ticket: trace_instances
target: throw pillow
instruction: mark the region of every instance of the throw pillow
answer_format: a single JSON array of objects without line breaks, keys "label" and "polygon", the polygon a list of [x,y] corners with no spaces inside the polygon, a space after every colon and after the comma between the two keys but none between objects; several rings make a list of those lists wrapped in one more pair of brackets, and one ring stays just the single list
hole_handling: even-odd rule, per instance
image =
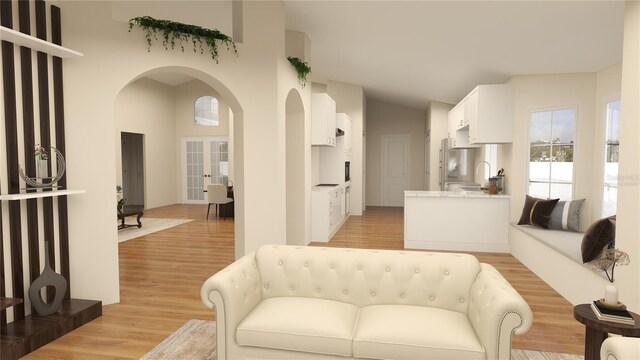
[{"label": "throw pillow", "polygon": [[578,232],[580,231],[580,213],[585,199],[579,199],[581,200],[563,201],[559,201],[554,208],[550,216],[549,229],[562,230],[568,230]]},{"label": "throw pillow", "polygon": [[582,240],[581,249],[583,264],[592,261],[601,257],[607,246],[615,241],[615,227],[616,219],[614,215],[610,217],[604,218],[596,221],[588,228]]},{"label": "throw pillow", "polygon": [[559,199],[544,200],[527,195],[520,220],[519,219],[518,225],[533,225],[547,229],[549,226],[550,216]]}]

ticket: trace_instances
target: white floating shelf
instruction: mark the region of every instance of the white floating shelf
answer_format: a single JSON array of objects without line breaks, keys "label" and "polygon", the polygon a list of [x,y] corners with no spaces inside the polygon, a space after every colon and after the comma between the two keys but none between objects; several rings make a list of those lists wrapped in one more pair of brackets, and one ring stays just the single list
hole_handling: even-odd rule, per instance
[{"label": "white floating shelf", "polygon": [[0,195],[0,200],[19,200],[39,198],[60,196],[78,194],[85,193],[85,190],[54,190],[52,191],[42,191],[26,193],[12,194],[8,194]]},{"label": "white floating shelf", "polygon": [[3,41],[7,41],[13,43],[14,45],[27,47],[33,50],[43,52],[58,57],[62,58],[83,57],[82,53],[60,46],[14,30],[0,25],[0,39]]}]

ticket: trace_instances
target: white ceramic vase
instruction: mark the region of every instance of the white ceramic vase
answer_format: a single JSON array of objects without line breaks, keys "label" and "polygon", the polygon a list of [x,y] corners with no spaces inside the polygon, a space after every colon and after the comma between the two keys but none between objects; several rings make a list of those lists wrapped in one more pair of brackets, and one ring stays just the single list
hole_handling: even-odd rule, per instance
[{"label": "white ceramic vase", "polygon": [[45,159],[36,158],[36,178],[40,178],[40,179],[44,178],[48,178],[48,161]]}]

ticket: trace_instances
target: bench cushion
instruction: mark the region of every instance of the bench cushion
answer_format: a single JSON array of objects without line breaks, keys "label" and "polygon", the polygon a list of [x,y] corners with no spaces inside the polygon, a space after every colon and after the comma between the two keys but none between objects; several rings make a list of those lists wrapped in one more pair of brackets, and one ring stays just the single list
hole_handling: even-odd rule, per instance
[{"label": "bench cushion", "polygon": [[298,297],[278,297],[263,300],[245,317],[238,327],[236,333],[236,342],[240,345],[261,347],[344,356],[352,356],[352,342],[354,330],[359,311],[358,307],[350,304],[329,300]]},{"label": "bench cushion", "polygon": [[453,311],[430,307],[403,305],[374,305],[361,308],[354,339],[353,348],[354,356],[375,359],[485,359],[485,352],[465,314]]}]

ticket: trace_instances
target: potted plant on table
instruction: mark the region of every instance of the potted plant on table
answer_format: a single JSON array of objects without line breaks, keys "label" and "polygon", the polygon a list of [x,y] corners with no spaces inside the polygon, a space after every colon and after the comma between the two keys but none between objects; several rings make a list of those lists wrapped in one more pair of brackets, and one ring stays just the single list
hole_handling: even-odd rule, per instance
[{"label": "potted plant on table", "polygon": [[605,293],[604,302],[610,305],[618,305],[618,290],[614,284],[614,271],[616,266],[622,266],[630,263],[629,255],[625,252],[619,249],[614,248],[610,248],[605,251],[605,255],[603,258],[596,260],[593,264],[594,269],[605,273],[610,283],[605,289]]}]

